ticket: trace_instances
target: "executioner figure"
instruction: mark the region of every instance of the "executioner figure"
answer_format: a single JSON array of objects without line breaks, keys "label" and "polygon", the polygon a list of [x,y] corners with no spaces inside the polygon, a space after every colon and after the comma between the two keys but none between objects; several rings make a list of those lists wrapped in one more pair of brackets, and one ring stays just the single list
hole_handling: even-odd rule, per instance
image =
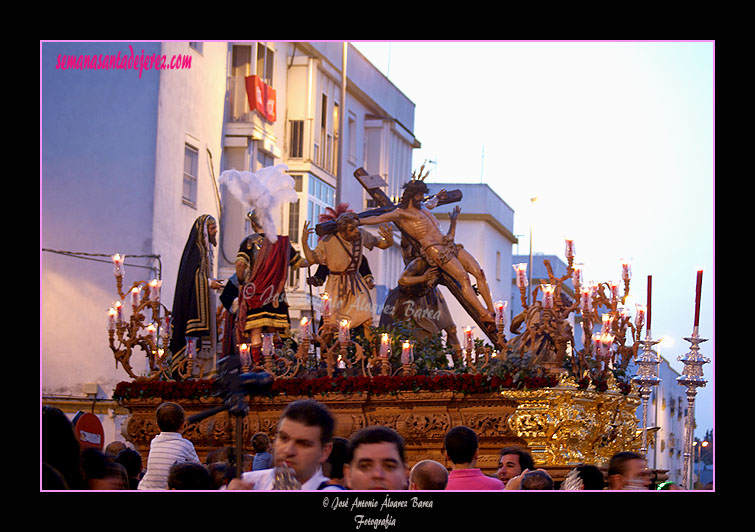
[{"label": "executioner figure", "polygon": [[[469,305],[476,310],[483,321],[492,322],[495,318],[495,312],[490,292],[484,272],[474,257],[460,245],[454,243],[452,236],[443,234],[438,221],[429,209],[434,207],[445,198],[446,193],[443,189],[432,199],[425,201],[425,197],[429,190],[427,186],[421,178],[411,179],[404,187],[402,198],[397,208],[386,213],[358,219],[361,225],[372,225],[394,222],[400,225],[401,229],[420,245],[420,255],[431,267],[435,267],[444,272],[459,284],[463,296]],[[483,299],[487,308],[480,302],[470,281],[469,273],[476,279],[479,292]]]},{"label": "executioner figure", "polygon": [[274,243],[267,237],[261,224],[254,212],[249,212],[248,217],[253,232],[241,244],[235,260],[236,274],[230,279],[221,295],[221,301],[229,312],[226,319],[223,349],[224,355],[233,354],[236,344],[249,343],[251,356],[256,364],[261,363],[262,332],[273,332],[282,337],[288,336],[290,327],[289,307],[285,297],[285,284],[287,280],[289,268],[304,268],[309,265],[292,246],[288,236],[278,235]]},{"label": "executioner figure", "polygon": [[311,249],[308,243],[310,235],[314,232],[314,228],[309,227],[309,221],[305,222],[302,233],[302,247],[307,262],[328,266],[329,274],[324,290],[329,294],[331,303],[331,312],[325,325],[333,325],[343,318],[349,320],[351,330],[363,325],[367,335],[368,327],[372,325],[372,302],[368,286],[360,272],[364,247],[371,250],[375,247],[386,249],[393,245],[393,235],[389,226],[379,227],[380,238],[359,227],[358,214],[346,211],[337,218],[337,232],[325,236],[319,241],[315,249]]},{"label": "executioner figure", "polygon": [[298,201],[294,179],[286,173],[287,166],[282,164],[263,168],[255,172],[230,169],[223,172],[217,182],[253,214],[250,218],[253,233],[242,242],[235,261],[236,271],[221,299],[230,315],[226,324],[223,351],[226,355],[233,353],[241,343],[251,344],[250,350],[255,364],[259,364],[261,357],[262,332],[269,331],[285,335],[289,327],[289,318],[284,289],[289,267],[297,268],[308,266],[291,245],[288,236],[279,235],[276,222],[282,205]]},{"label": "executioner figure", "polygon": [[[447,336],[447,343],[455,348],[454,360],[458,363],[461,349],[456,327],[444,297],[437,286],[439,276],[437,267],[431,267],[420,255],[419,251],[412,242],[402,237],[401,247],[405,268],[398,282],[398,286],[391,290],[386,298],[383,310],[380,317],[380,327],[386,327],[395,322],[402,321],[412,324],[416,329],[419,337],[436,334],[446,330]],[[457,205],[450,214],[451,223],[447,234],[453,238],[460,209]]]}]

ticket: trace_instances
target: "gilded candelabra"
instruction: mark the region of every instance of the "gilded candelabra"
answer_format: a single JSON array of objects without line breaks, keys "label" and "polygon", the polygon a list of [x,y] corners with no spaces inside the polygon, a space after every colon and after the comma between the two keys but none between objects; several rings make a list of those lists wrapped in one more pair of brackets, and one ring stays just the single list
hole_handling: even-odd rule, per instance
[{"label": "gilded candelabra", "polygon": [[[124,256],[116,254],[113,258],[117,292],[120,299],[108,312],[109,321],[108,326],[109,346],[116,360],[133,379],[150,380],[168,377],[171,371],[190,376],[191,368],[191,361],[187,361],[179,367],[168,368],[164,348],[159,346],[159,336],[162,340],[162,346],[166,345],[170,337],[170,312],[160,301],[161,280],[135,281],[128,291],[123,291],[124,267]],[[141,347],[148,359],[150,375],[146,376],[136,376],[130,362],[135,347]],[[130,295],[132,311],[128,321],[124,317],[124,303]],[[147,320],[147,313],[151,315]],[[160,314],[164,309],[164,315]]]},{"label": "gilded candelabra", "polygon": [[[626,306],[630,286],[631,274],[628,261],[622,261],[623,296],[621,292],[621,283],[614,282],[582,284],[582,265],[574,263],[574,241],[566,240],[567,271],[562,277],[555,277],[549,260],[543,260],[549,279],[532,289],[532,303],[528,304],[527,291],[529,284],[524,263],[514,265],[523,311],[512,320],[511,331],[517,335],[508,344],[523,352],[533,353],[529,365],[541,365],[550,374],[562,373],[571,346],[570,372],[577,378],[590,376],[593,366],[592,361],[597,362],[597,371],[605,376],[612,369],[625,369],[637,354],[640,344],[643,315],[638,305],[637,319],[633,322]],[[572,312],[581,313],[584,342],[584,348],[579,351],[574,350],[574,334],[568,319]],[[572,281],[576,300],[572,303],[562,296],[565,284],[568,280]],[[594,324],[602,324],[599,335],[593,332]],[[523,323],[527,328],[519,335],[519,328]],[[542,292],[542,297],[538,300],[538,292]]]},{"label": "gilded candelabra", "polygon": [[[361,365],[362,374],[367,375],[369,371],[367,365],[370,359],[365,355],[363,347],[351,338],[349,320],[341,319],[336,326],[327,315],[323,325],[315,336],[321,347],[321,355],[326,363],[326,370],[329,377],[334,375],[336,368],[350,369],[357,365]],[[354,346],[354,352],[353,357],[348,348]]]}]

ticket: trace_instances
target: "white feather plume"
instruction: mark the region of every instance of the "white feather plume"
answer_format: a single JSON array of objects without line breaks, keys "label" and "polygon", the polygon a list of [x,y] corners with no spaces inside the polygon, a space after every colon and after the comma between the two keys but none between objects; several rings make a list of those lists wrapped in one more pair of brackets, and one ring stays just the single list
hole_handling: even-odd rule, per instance
[{"label": "white feather plume", "polygon": [[293,178],[284,172],[289,168],[284,164],[263,168],[256,173],[232,169],[224,171],[220,176],[218,181],[220,185],[225,185],[228,191],[241,203],[254,211],[268,239],[274,244],[277,240],[278,231],[276,226],[274,213],[285,202],[292,203],[298,201],[298,196],[295,190],[295,183]]}]

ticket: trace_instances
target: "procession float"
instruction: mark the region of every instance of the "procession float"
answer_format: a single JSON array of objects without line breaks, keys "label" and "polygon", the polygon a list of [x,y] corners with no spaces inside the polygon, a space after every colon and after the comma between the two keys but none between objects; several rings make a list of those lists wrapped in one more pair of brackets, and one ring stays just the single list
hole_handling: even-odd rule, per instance
[{"label": "procession float", "polygon": [[[500,449],[514,443],[528,448],[537,464],[559,482],[577,464],[586,463],[604,467],[617,451],[646,452],[654,433],[646,424],[647,400],[657,382],[659,358],[651,334],[651,277],[646,304],[628,308],[631,265],[622,264],[622,283],[584,283],[572,241],[566,241],[567,274],[557,278],[547,260],[548,282],[529,287],[525,264],[513,265],[523,312],[508,320],[508,301],[492,301],[481,267],[454,237],[457,208],[445,233],[430,209],[460,201],[461,192],[450,190],[428,197],[422,168],[405,186],[402,201],[395,203],[382,191],[383,181],[360,168],[353,175],[379,207],[356,214],[339,205],[315,227],[303,226],[301,255],[277,232],[270,213],[283,201],[297,201],[292,180],[280,165],[257,173],[225,171],[219,180],[250,209],[253,232],[240,246],[234,278],[218,285],[212,277],[212,249],[218,225],[211,216],[198,217],[182,257],[173,308],[160,303],[160,280],[136,281],[124,291],[123,255],[113,256],[119,300],[110,311],[109,344],[116,360],[131,378],[117,385],[113,397],[131,413],[122,431],[146,459],[151,439],[158,433],[154,410],[164,400],[180,403],[190,419],[183,435],[192,441],[202,461],[214,449],[232,444],[246,452],[253,434],[264,431],[274,438],[278,418],[289,401],[313,397],[328,406],[337,420],[336,435],[347,438],[363,426],[386,425],[404,437],[409,465],[426,458],[448,463],[443,451],[443,437],[453,426],[466,425],[480,436],[478,465],[487,475],[496,473]],[[382,248],[400,244],[406,266],[378,322],[373,322],[370,277],[363,269],[363,249]],[[302,318],[293,328],[277,320],[287,315],[284,292],[287,268],[326,268],[321,311]],[[688,387],[689,413],[686,441],[690,443],[695,389],[705,384],[696,326],[681,382]],[[438,286],[444,286],[473,319],[485,337],[473,338],[470,327],[457,332]],[[140,350],[148,359],[147,375],[135,373],[129,359]],[[580,327],[585,346],[577,349],[575,330]],[[314,250],[307,245],[313,232],[319,240]],[[212,290],[223,291],[216,309]],[[378,238],[364,226],[380,226]],[[401,244],[393,242],[393,233],[400,234]],[[412,313],[401,312],[411,304]]]}]

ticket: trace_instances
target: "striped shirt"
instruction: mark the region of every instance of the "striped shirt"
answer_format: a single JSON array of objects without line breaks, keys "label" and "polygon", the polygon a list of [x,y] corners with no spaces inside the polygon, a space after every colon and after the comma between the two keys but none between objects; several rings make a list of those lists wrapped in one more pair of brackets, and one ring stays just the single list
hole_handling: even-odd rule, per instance
[{"label": "striped shirt", "polygon": [[151,441],[147,464],[147,471],[138,486],[138,490],[168,489],[168,475],[171,467],[177,462],[187,461],[201,463],[191,442],[183,437],[179,432],[161,432]]}]

